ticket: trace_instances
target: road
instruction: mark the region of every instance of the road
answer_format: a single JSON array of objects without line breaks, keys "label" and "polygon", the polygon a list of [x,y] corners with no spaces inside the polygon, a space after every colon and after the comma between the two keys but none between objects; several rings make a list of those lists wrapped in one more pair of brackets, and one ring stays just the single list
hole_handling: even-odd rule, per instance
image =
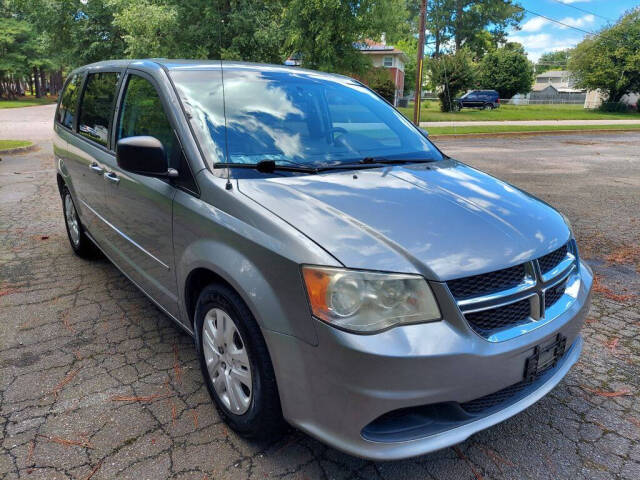
[{"label": "road", "polygon": [[[88,262],[75,257],[68,246],[56,185],[49,132],[51,107],[11,110],[12,121],[23,126],[15,131],[37,142],[38,150],[16,155],[3,155],[0,164],[0,429],[0,478],[7,479],[206,479],[463,479],[640,479],[640,306],[637,295],[640,290],[640,148],[640,133],[460,139],[437,142],[446,153],[509,181],[551,203],[570,217],[584,257],[593,265],[599,279],[591,314],[584,328],[585,346],[581,360],[551,394],[524,412],[449,449],[405,461],[376,463],[349,457],[294,430],[282,438],[258,443],[242,440],[225,427],[213,409],[196,363],[192,340],[162,314],[106,260]],[[6,133],[0,121],[0,135]]]},{"label": "road", "polygon": [[506,125],[513,126],[555,126],[560,127],[578,125],[616,125],[620,126],[631,125],[636,125],[640,124],[640,118],[636,120],[514,120],[492,121],[436,121],[420,122],[420,127],[453,127],[476,126],[502,126]]}]

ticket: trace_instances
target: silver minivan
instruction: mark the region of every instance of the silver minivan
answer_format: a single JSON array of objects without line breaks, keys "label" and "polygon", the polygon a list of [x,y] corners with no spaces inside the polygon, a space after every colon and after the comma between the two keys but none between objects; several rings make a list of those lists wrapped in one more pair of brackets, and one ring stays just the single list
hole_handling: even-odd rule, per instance
[{"label": "silver minivan", "polygon": [[371,459],[395,459],[414,456],[452,445],[525,409],[549,392],[577,361],[582,347],[581,326],[588,311],[593,275],[581,259],[568,220],[548,205],[517,188],[448,157],[382,98],[355,79],[295,68],[219,61],[123,60],[91,64],[71,72],[60,98],[54,122],[54,151],[66,225],[72,249],[86,259],[100,251],[170,317],[193,337],[204,379],[219,413],[234,430],[247,437],[274,436],[289,424],[344,452]]}]

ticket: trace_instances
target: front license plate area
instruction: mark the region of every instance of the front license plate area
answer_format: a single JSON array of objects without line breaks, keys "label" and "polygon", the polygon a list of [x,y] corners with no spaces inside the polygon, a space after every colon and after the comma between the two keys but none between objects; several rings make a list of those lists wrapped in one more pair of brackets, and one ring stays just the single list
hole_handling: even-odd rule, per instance
[{"label": "front license plate area", "polygon": [[531,356],[527,358],[525,363],[524,380],[530,382],[534,381],[537,376],[548,369],[555,367],[564,354],[566,347],[566,338],[558,333],[554,340],[545,344],[542,344],[535,347]]}]

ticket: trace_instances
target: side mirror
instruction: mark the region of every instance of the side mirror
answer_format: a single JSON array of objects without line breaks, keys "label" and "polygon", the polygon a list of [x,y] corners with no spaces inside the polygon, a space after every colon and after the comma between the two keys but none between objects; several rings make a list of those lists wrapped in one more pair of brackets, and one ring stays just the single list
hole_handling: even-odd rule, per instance
[{"label": "side mirror", "polygon": [[129,172],[148,176],[159,177],[175,177],[179,173],[174,169],[169,169],[165,151],[161,142],[156,138],[149,136],[134,136],[121,139],[117,142],[116,151],[117,164],[122,169]]},{"label": "side mirror", "polygon": [[429,135],[428,131],[426,129],[420,128],[421,133],[426,137],[430,136]]}]

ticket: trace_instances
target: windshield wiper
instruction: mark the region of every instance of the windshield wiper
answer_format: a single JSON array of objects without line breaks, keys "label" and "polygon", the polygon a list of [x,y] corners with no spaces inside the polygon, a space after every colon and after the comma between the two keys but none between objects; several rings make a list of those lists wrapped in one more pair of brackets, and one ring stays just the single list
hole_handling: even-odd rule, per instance
[{"label": "windshield wiper", "polygon": [[296,172],[305,173],[317,173],[319,169],[311,167],[290,165],[279,165],[273,160],[262,160],[256,163],[240,163],[218,162],[213,165],[213,169],[230,168],[235,168],[254,169],[262,173],[272,173],[276,171]]},{"label": "windshield wiper", "polygon": [[365,157],[358,163],[363,164],[381,164],[385,165],[394,164],[422,163],[430,163],[436,160],[428,159],[390,159],[382,157]]},{"label": "windshield wiper", "polygon": [[379,157],[365,157],[359,161],[353,162],[338,163],[329,165],[322,165],[317,167],[317,172],[336,169],[360,169],[377,168],[392,165],[401,165],[415,163],[431,163],[436,160],[422,159],[390,159]]}]

